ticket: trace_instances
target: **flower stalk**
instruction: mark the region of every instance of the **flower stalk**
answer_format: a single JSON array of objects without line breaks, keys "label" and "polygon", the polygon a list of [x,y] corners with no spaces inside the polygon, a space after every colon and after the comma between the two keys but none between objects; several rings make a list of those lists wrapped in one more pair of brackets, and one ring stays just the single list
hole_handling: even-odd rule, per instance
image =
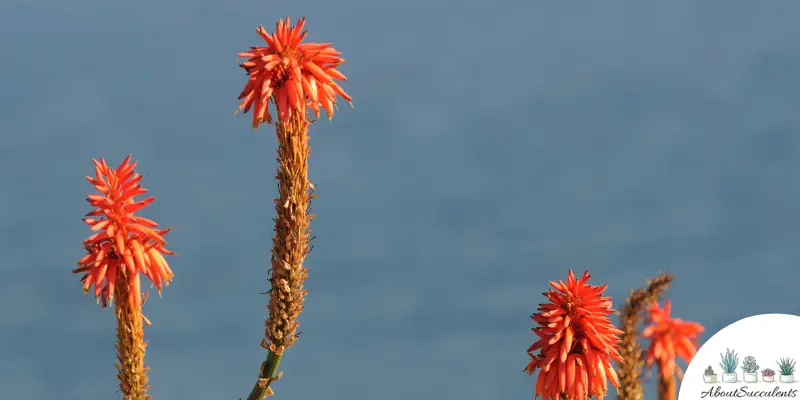
[{"label": "flower stalk", "polygon": [[[311,109],[318,119],[323,108],[330,120],[335,112],[337,95],[351,103],[352,98],[333,80],[346,80],[346,76],[335,68],[345,61],[330,43],[301,43],[308,33],[303,17],[292,27],[289,18],[278,21],[274,34],[269,34],[261,25],[256,31],[268,46],[252,47],[238,56],[248,58],[240,65],[248,74],[248,81],[239,97],[242,101],[237,110],[252,111],[252,125],[256,130],[261,123],[274,124],[278,141],[277,176],[279,195],[275,202],[275,234],[272,241],[270,285],[268,310],[270,315],[265,322],[265,334],[260,345],[269,351],[261,366],[258,379],[247,400],[260,400],[273,394],[271,384],[280,378],[279,365],[285,351],[295,343],[298,337],[298,317],[302,311],[307,290],[302,287],[308,273],[303,263],[310,250],[310,202],[315,197],[313,184],[308,180],[308,161],[310,154],[308,131],[310,123],[307,110]],[[277,113],[277,119],[274,123],[269,108],[273,103]]]},{"label": "flower stalk", "polygon": [[677,400],[677,385],[676,380],[674,375],[670,376],[665,376],[659,367],[658,399],[659,400]]},{"label": "flower stalk", "polygon": [[257,383],[247,400],[259,400],[271,395],[270,384],[279,379],[278,367],[285,350],[293,345],[297,340],[298,316],[302,312],[304,299],[308,291],[302,287],[308,272],[303,263],[310,250],[310,233],[309,226],[313,215],[309,213],[311,200],[315,197],[312,184],[308,179],[308,161],[310,154],[310,148],[308,144],[308,123],[300,113],[293,113],[288,121],[275,124],[278,141],[278,165],[276,178],[278,182],[279,197],[275,199],[275,233],[271,258],[272,270],[270,278],[271,289],[269,293],[269,316],[265,323],[265,336],[261,346],[268,349],[267,359],[262,365]]},{"label": "flower stalk", "polygon": [[[118,362],[115,363],[118,373],[119,386],[125,400],[150,400],[151,396],[147,394],[149,387],[147,373],[149,368],[144,365],[145,352],[148,342],[144,341],[143,321],[145,321],[141,308],[133,304],[129,295],[130,288],[126,285],[118,285],[116,289],[116,301],[115,309],[117,320],[117,335],[118,341],[116,345]],[[126,270],[122,269],[118,273],[122,275],[121,279],[125,281]],[[135,280],[139,280],[138,275]]]},{"label": "flower stalk", "polygon": [[647,367],[658,364],[659,382],[659,400],[675,400],[677,395],[677,386],[676,375],[682,373],[675,360],[680,357],[689,364],[698,349],[697,337],[704,331],[704,327],[698,323],[686,321],[671,316],[671,301],[667,300],[662,309],[656,301],[648,307],[650,325],[643,331],[642,336],[650,339],[651,343],[647,353]]},{"label": "flower stalk", "polygon": [[644,391],[641,381],[644,366],[643,351],[639,339],[639,326],[643,321],[643,313],[650,304],[656,302],[675,277],[669,274],[662,274],[648,281],[645,286],[636,290],[632,290],[621,311],[620,315],[621,325],[624,332],[621,337],[622,344],[620,353],[625,363],[619,363],[617,367],[621,384],[618,389],[618,400],[644,400]]},{"label": "flower stalk", "polygon": [[139,183],[144,177],[135,171],[136,164],[129,154],[117,168],[111,168],[103,159],[95,160],[95,175],[85,177],[99,193],[87,196],[87,200],[94,208],[83,220],[94,233],[82,243],[87,253],[72,272],[84,274],[81,280],[85,294],[93,293],[104,309],[116,298],[115,311],[117,322],[117,376],[124,400],[150,400],[147,374],[148,370],[144,362],[146,343],[144,339],[143,324],[150,322],[142,315],[142,306],[148,295],[142,296],[140,272],[152,281],[160,294],[163,287],[169,284],[174,275],[163,255],[175,255],[164,247],[166,243],[164,237],[170,229],[157,230],[158,224],[154,221],[133,214],[154,202],[155,196],[138,201],[134,198],[148,192]]}]

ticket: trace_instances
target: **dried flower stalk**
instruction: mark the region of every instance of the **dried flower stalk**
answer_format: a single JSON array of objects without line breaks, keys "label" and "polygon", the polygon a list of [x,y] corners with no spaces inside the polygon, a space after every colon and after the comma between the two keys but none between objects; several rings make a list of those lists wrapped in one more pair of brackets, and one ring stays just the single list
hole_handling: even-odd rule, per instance
[{"label": "dried flower stalk", "polygon": [[[147,373],[149,368],[144,365],[145,351],[148,342],[144,341],[143,321],[145,320],[140,307],[132,303],[133,296],[130,296],[128,285],[116,285],[116,304],[115,308],[117,320],[117,334],[118,342],[116,343],[118,363],[114,363],[118,371],[117,377],[124,400],[150,400],[151,396],[146,393],[149,389]],[[120,281],[126,281],[126,269],[119,269]],[[139,282],[138,274],[134,281]],[[137,283],[134,288],[140,287]]]},{"label": "dried flower stalk", "polygon": [[275,375],[282,356],[285,350],[293,345],[297,339],[298,317],[302,311],[304,299],[308,291],[302,287],[308,272],[303,263],[309,251],[310,232],[309,225],[313,215],[309,213],[311,200],[315,197],[312,184],[308,179],[308,161],[310,153],[307,121],[302,114],[293,113],[288,121],[275,124],[278,141],[278,159],[277,178],[279,189],[279,196],[275,201],[276,216],[271,262],[272,266],[270,298],[269,303],[269,317],[265,323],[265,338],[261,345],[269,350],[268,360],[262,365],[259,380],[248,399],[262,399],[270,394],[269,385],[280,377]]},{"label": "dried flower stalk", "polygon": [[621,327],[624,332],[621,337],[622,346],[621,355],[625,362],[619,363],[617,369],[621,384],[618,388],[618,400],[644,400],[644,393],[641,378],[644,367],[643,350],[638,338],[639,334],[639,325],[643,322],[642,314],[651,303],[655,302],[674,279],[672,275],[667,273],[658,276],[648,281],[646,286],[631,292],[620,313]]}]

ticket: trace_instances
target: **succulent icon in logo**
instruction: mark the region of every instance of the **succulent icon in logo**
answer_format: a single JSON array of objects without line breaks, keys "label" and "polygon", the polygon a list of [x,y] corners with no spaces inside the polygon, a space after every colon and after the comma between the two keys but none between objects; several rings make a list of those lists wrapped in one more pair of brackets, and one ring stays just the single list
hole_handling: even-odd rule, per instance
[{"label": "succulent icon in logo", "polygon": [[793,374],[795,370],[795,360],[790,358],[781,358],[778,362],[779,369],[780,373],[779,381],[782,383],[790,383],[794,382],[794,378]]},{"label": "succulent icon in logo", "polygon": [[748,354],[745,358],[742,364],[743,376],[744,382],[749,383],[756,383],[758,380],[758,373],[759,367],[754,356]]},{"label": "succulent icon in logo", "polygon": [[722,381],[726,383],[733,383],[737,382],[738,378],[736,372],[736,370],[739,364],[739,358],[738,354],[734,351],[726,348],[726,354],[720,354],[721,359],[720,366],[723,372],[722,377]]},{"label": "succulent icon in logo", "polygon": [[774,380],[776,372],[769,368],[767,368],[761,371],[762,377],[762,381],[765,382],[774,382]]},{"label": "succulent icon in logo", "polygon": [[717,375],[713,369],[710,365],[704,371],[703,379],[705,383],[716,383],[717,381]]}]

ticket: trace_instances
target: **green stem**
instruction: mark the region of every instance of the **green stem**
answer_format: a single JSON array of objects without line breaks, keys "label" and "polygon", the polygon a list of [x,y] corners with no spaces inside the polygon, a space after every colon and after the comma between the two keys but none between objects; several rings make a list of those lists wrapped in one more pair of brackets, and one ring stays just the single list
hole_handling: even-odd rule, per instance
[{"label": "green stem", "polygon": [[[246,400],[264,400],[268,395],[271,382],[269,381],[276,378],[282,355],[273,353],[272,351],[268,350],[268,355],[266,361],[262,364],[262,368],[260,372],[258,381],[254,386]],[[263,380],[267,380],[266,384],[262,385]]]}]

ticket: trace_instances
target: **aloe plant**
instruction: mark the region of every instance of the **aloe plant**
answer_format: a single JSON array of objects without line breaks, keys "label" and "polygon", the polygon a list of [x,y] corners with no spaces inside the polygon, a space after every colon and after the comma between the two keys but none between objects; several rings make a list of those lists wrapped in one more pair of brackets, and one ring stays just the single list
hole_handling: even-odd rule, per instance
[{"label": "aloe plant", "polygon": [[778,362],[779,369],[782,375],[788,376],[793,374],[795,370],[795,360],[790,358],[781,358]]},{"label": "aloe plant", "polygon": [[739,358],[738,354],[734,351],[726,348],[726,354],[720,354],[721,358],[720,366],[725,374],[730,374],[735,373],[735,371],[738,366],[739,362]]},{"label": "aloe plant", "polygon": [[709,366],[705,369],[704,374],[706,376],[711,376],[715,375],[715,372],[711,366]]},{"label": "aloe plant", "polygon": [[744,360],[743,359],[742,367],[743,371],[747,373],[757,373],[759,368],[759,366],[756,362],[756,361],[755,357],[750,355],[751,356],[746,356]]}]

